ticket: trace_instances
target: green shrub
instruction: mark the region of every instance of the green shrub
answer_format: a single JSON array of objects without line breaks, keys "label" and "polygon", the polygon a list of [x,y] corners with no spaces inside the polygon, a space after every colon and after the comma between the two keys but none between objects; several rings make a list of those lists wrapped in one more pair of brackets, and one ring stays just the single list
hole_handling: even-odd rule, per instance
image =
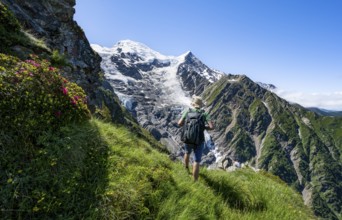
[{"label": "green shrub", "polygon": [[90,114],[86,104],[86,96],[83,90],[74,83],[71,83],[59,74],[59,70],[51,66],[47,60],[39,60],[36,56],[32,56],[30,60],[19,61],[15,58],[4,54],[0,54],[0,130],[7,131],[5,135],[22,140],[32,140],[43,131],[50,129],[55,129],[72,122],[78,122],[89,118]]},{"label": "green shrub", "polygon": [[5,52],[9,46],[13,45],[14,43],[18,41],[19,36],[21,35],[20,30],[20,26],[18,21],[8,9],[1,3],[0,4],[0,41],[1,43],[0,52]]},{"label": "green shrub", "polygon": [[14,31],[12,32],[18,31],[20,30],[20,26],[19,22],[15,18],[11,12],[1,3],[0,4],[0,23],[3,28],[8,31]]},{"label": "green shrub", "polygon": [[51,57],[51,64],[54,66],[66,66],[68,64],[66,56],[64,54],[60,54],[57,50],[53,50]]}]

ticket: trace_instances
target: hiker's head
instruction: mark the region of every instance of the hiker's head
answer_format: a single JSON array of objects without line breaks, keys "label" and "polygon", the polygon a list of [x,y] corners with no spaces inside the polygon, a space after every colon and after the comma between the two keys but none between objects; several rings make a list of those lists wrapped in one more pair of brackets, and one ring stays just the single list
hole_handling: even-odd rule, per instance
[{"label": "hiker's head", "polygon": [[191,105],[195,108],[202,108],[203,106],[203,102],[201,97],[197,96],[194,95],[192,98],[192,100]]}]

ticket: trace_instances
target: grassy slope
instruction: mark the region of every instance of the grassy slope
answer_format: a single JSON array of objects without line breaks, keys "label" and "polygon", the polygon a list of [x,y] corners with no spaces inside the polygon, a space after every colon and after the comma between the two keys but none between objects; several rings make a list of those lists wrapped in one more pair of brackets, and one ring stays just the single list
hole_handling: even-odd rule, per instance
[{"label": "grassy slope", "polygon": [[2,147],[1,169],[6,171],[0,173],[0,215],[6,218],[54,218],[67,219],[71,218],[110,219],[292,219],[313,219],[309,210],[304,206],[300,196],[275,177],[245,169],[237,172],[229,173],[222,171],[208,171],[201,168],[200,181],[195,184],[180,162],[175,163],[168,159],[167,155],[159,152],[143,139],[136,136],[126,128],[106,123],[93,119],[88,123],[68,127],[57,133],[47,133],[39,139],[40,148],[28,150],[23,146]]}]

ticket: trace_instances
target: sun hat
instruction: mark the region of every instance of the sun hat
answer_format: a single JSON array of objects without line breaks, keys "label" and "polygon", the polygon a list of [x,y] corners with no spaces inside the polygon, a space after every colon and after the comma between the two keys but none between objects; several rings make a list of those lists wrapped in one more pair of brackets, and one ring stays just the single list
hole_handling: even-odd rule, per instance
[{"label": "sun hat", "polygon": [[203,102],[201,97],[197,96],[194,95],[192,98],[192,100],[191,105],[196,108],[202,108],[203,106]]}]

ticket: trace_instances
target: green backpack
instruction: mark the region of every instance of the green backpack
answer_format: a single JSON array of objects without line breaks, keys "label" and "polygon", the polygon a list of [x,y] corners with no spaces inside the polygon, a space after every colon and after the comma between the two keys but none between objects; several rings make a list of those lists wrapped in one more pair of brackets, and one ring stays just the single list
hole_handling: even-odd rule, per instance
[{"label": "green backpack", "polygon": [[205,120],[204,110],[197,111],[190,108],[185,119],[183,126],[183,130],[181,134],[181,139],[184,143],[192,145],[197,145],[201,144],[204,140]]}]

